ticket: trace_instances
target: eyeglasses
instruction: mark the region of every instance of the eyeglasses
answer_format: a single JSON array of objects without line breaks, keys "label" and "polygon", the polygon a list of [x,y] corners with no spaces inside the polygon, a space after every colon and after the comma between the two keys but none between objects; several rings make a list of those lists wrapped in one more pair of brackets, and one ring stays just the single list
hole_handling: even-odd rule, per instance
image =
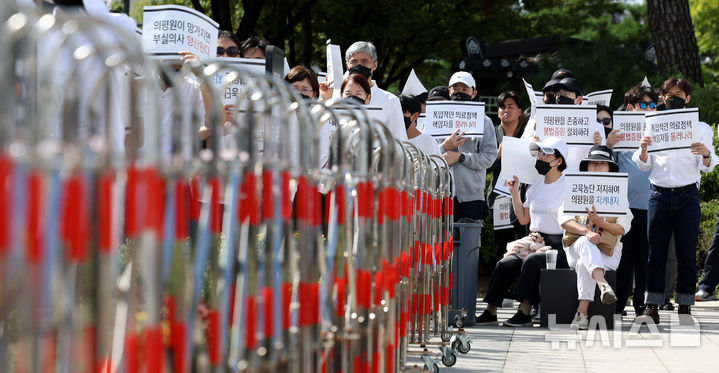
[{"label": "eyeglasses", "polygon": [[296,90],[302,94],[306,96],[310,96],[314,94],[313,89],[304,87],[305,88],[299,88],[295,87]]},{"label": "eyeglasses", "polygon": [[596,119],[598,123],[605,125],[605,126],[610,124],[612,120],[610,120],[612,119],[608,117],[606,118],[598,118]]},{"label": "eyeglasses", "polygon": [[647,107],[651,108],[652,109],[656,109],[657,107],[657,103],[653,101],[651,102],[642,101],[639,103],[639,107],[643,110],[647,109]]},{"label": "eyeglasses", "polygon": [[239,51],[238,47],[234,46],[233,46],[226,48],[226,49],[222,47],[217,47],[217,56],[221,56],[226,54],[229,57],[236,57],[239,55]]}]

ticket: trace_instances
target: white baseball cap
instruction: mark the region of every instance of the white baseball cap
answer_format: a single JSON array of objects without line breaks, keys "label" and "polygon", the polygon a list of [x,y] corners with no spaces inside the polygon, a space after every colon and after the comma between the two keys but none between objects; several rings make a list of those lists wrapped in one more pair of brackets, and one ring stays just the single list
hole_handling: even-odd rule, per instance
[{"label": "white baseball cap", "polygon": [[549,137],[540,142],[534,142],[529,144],[529,149],[532,155],[536,155],[536,152],[540,149],[546,154],[554,154],[555,150],[559,152],[565,160],[568,155],[568,147],[564,140],[560,138],[556,137]]},{"label": "white baseball cap", "polygon": [[476,89],[476,84],[474,79],[472,75],[465,71],[461,71],[454,73],[451,77],[449,81],[448,87],[456,83],[461,83],[465,84],[469,87]]}]

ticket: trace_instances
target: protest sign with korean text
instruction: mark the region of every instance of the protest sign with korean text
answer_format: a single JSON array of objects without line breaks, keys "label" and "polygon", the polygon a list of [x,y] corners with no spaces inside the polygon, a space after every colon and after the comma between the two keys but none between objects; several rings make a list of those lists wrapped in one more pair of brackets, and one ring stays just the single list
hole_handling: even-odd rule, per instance
[{"label": "protest sign with korean text", "polygon": [[332,97],[336,99],[340,97],[340,87],[343,80],[342,54],[339,45],[331,44],[331,40],[327,40],[326,51],[326,55],[327,73],[326,78],[330,88],[333,88]]},{"label": "protest sign with korean text", "polygon": [[589,93],[584,96],[581,104],[585,106],[590,105],[595,105],[593,106],[599,105],[610,106],[611,96],[612,98],[613,89],[606,89],[608,90],[597,91]]},{"label": "protest sign with korean text", "polygon": [[[224,91],[220,93],[224,105],[236,105],[240,90],[247,82],[245,77],[239,77],[231,81],[229,80],[230,70],[223,70],[221,69],[210,77],[210,81],[219,88],[226,84]],[[232,58],[227,58],[217,59],[217,62],[239,68],[260,75],[265,74],[266,62],[264,59]]]},{"label": "protest sign with korean text", "polygon": [[628,189],[628,177],[627,173],[609,172],[583,172],[579,173],[567,173],[564,177],[564,213],[574,215],[586,215],[587,207],[591,212],[595,208],[600,216],[625,216],[629,210],[629,204],[627,195]]},{"label": "protest sign with korean text", "polygon": [[700,142],[699,119],[698,108],[688,108],[686,109],[681,109],[652,112],[645,114],[646,122],[645,135],[651,137],[652,141],[646,150],[650,153],[687,152],[693,142]]},{"label": "protest sign with korean text", "polygon": [[638,150],[641,139],[644,135],[645,131],[645,111],[615,111],[613,114],[613,129],[618,129],[619,131],[620,141],[614,145],[614,150]]},{"label": "protest sign with korean text", "polygon": [[464,137],[480,137],[483,135],[485,115],[485,104],[482,102],[464,101],[431,101],[426,103],[426,116],[425,133],[437,138],[448,137],[457,129],[465,133]]},{"label": "protest sign with korean text", "polygon": [[159,5],[157,6],[144,6],[143,11],[143,24],[142,43],[144,52],[151,58],[162,59],[180,59],[179,51],[187,51],[196,55],[201,59],[212,58],[216,57],[216,50],[219,26],[217,22],[203,14],[193,9],[177,5]]},{"label": "protest sign with korean text", "polygon": [[569,145],[581,145],[592,146],[596,120],[596,106],[588,105],[584,106],[580,105],[558,105],[554,104],[550,105],[538,105],[536,117],[536,134],[542,140],[548,137],[557,137],[561,138]]},{"label": "protest sign with korean text", "polygon": [[504,196],[498,196],[495,200],[493,207],[493,224],[494,230],[499,230],[513,228],[510,217],[510,211],[512,207],[512,203],[511,198]]},{"label": "protest sign with korean text", "polygon": [[[502,142],[501,173],[505,174],[508,180],[512,180],[513,176],[517,176],[520,182],[528,184],[534,183],[540,176],[535,167],[536,158],[532,156],[529,150],[530,141],[519,138],[505,136]],[[498,180],[497,184],[504,183],[505,180]]]}]

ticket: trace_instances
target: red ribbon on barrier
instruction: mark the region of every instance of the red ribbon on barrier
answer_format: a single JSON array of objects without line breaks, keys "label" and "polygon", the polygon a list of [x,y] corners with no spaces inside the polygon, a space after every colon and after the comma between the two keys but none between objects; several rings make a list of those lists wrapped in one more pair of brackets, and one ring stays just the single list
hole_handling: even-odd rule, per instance
[{"label": "red ribbon on barrier", "polygon": [[246,341],[245,345],[247,349],[253,349],[257,348],[256,333],[256,300],[251,296],[246,297],[246,306],[247,310],[246,319]]},{"label": "red ribbon on barrier", "polygon": [[145,350],[147,358],[147,372],[163,372],[163,364],[164,358],[162,340],[162,332],[160,326],[156,326],[148,329],[146,338],[146,348]]},{"label": "red ribbon on barrier", "polygon": [[42,226],[42,182],[41,175],[37,172],[31,172],[27,180],[27,190],[28,190],[26,215],[27,259],[32,264],[38,264],[42,259],[42,245],[43,239],[42,235],[43,231]]},{"label": "red ribbon on barrier", "polygon": [[110,253],[112,248],[113,206],[112,204],[113,198],[112,188],[114,180],[113,174],[108,172],[102,172],[98,181],[97,199],[98,209],[98,247],[100,252]]},{"label": "red ribbon on barrier", "polygon": [[125,231],[127,236],[130,237],[134,236],[139,228],[139,225],[137,221],[137,192],[139,173],[134,165],[130,165],[127,170],[127,180],[125,196]]},{"label": "red ribbon on barrier", "polygon": [[357,269],[357,302],[361,307],[368,308],[371,306],[371,273],[360,269]]},{"label": "red ribbon on barrier", "polygon": [[86,245],[89,231],[87,227],[87,221],[88,215],[84,207],[82,179],[77,175],[73,175],[65,182],[62,201],[63,203],[62,209],[61,236],[67,246],[67,258],[73,261],[83,261],[86,256]]},{"label": "red ribbon on barrier", "polygon": [[263,305],[264,315],[264,333],[265,339],[273,338],[274,330],[273,325],[274,327],[273,306],[274,308],[273,299],[273,291],[271,287],[264,287],[262,290]]},{"label": "red ribbon on barrier", "polygon": [[172,364],[174,373],[184,373],[185,371],[184,367],[185,363],[185,341],[186,335],[184,323],[176,321],[171,322],[171,345],[173,352]]},{"label": "red ribbon on barrier", "polygon": [[291,283],[283,283],[282,286],[282,323],[284,331],[288,331],[290,327],[290,314],[291,292]]},{"label": "red ribbon on barrier", "polygon": [[374,304],[375,306],[379,306],[383,297],[383,291],[382,293],[384,273],[381,271],[379,271],[375,273],[374,285]]},{"label": "red ribbon on barrier", "polygon": [[220,358],[220,315],[219,310],[213,309],[208,312],[208,320],[207,335],[208,347],[207,345],[209,360],[211,365],[216,366],[221,363]]},{"label": "red ribbon on barrier", "polygon": [[200,204],[201,196],[201,191],[199,185],[199,176],[193,176],[190,181],[190,198],[189,196],[190,216],[191,220],[195,222],[199,221],[201,210],[201,202]]}]

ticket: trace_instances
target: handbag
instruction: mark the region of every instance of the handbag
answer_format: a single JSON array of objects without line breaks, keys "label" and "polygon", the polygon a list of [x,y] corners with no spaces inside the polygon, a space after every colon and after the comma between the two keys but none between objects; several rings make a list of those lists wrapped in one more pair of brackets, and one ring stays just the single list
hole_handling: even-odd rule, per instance
[{"label": "handbag", "polygon": [[[601,243],[597,246],[601,252],[609,256],[612,256],[618,239],[617,235],[611,233],[601,228],[594,224],[591,225],[590,230],[601,235]],[[581,235],[565,231],[562,238],[562,243],[564,247],[568,247],[576,241]],[[575,220],[583,226],[588,227],[588,220],[587,216],[575,216]],[[608,217],[604,220],[609,223],[616,223],[617,219],[616,217]]]}]

